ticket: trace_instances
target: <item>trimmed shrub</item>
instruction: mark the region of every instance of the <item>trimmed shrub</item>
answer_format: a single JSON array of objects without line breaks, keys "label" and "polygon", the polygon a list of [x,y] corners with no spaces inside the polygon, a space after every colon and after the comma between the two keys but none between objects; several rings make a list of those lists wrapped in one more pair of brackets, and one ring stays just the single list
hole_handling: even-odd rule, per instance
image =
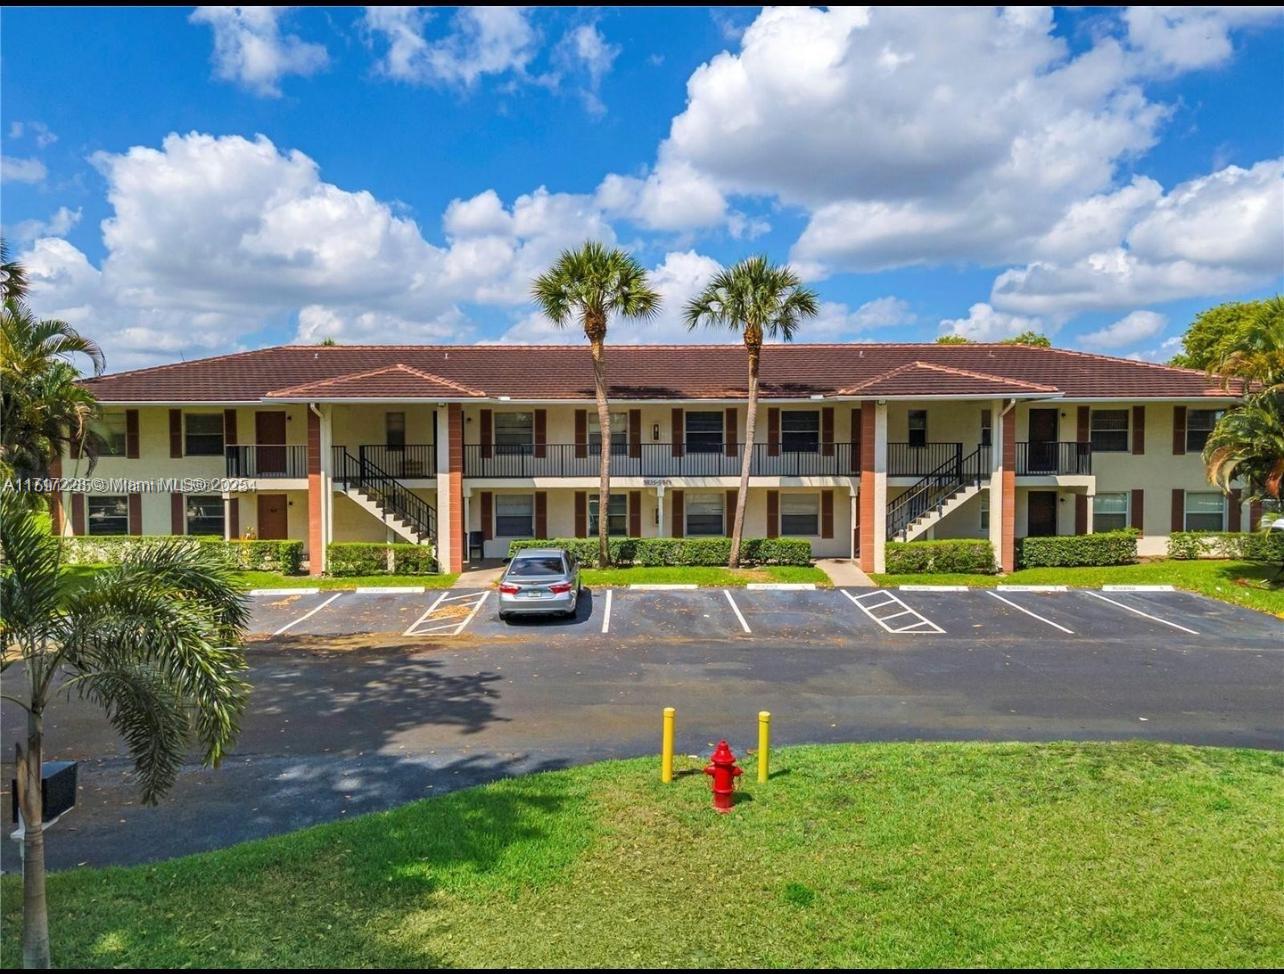
[{"label": "trimmed shrub", "polygon": [[[667,538],[643,538],[611,537],[608,544],[613,564],[619,566],[726,566],[730,555],[730,539],[725,537]],[[741,564],[773,564],[807,565],[811,560],[810,541],[793,538],[751,538],[741,540]],[[567,549],[586,567],[597,567],[599,543],[597,538],[555,538],[551,539],[521,539],[510,542],[509,557],[524,549],[550,547]]]},{"label": "trimmed shrub", "polygon": [[332,542],[327,547],[327,562],[328,574],[335,576],[405,575],[421,575],[434,574],[437,570],[434,547],[430,545],[420,545],[401,543]]},{"label": "trimmed shrub", "polygon": [[238,569],[249,570],[277,571],[286,574],[299,574],[301,570],[305,543],[298,540],[241,540],[225,541],[219,537],[122,535],[118,536],[89,536],[67,537],[60,539],[66,561],[70,564],[118,564],[132,551],[142,546],[171,542],[177,538],[186,544],[218,548]]},{"label": "trimmed shrub", "polygon": [[1284,534],[1261,531],[1255,532],[1197,532],[1175,532],[1170,535],[1168,546],[1168,556],[1173,559],[1186,560],[1202,558],[1217,558],[1277,563],[1284,562]]},{"label": "trimmed shrub", "polygon": [[887,574],[940,574],[949,573],[990,574],[996,571],[993,549],[989,541],[981,539],[947,539],[931,541],[890,542],[886,545],[885,568]]},{"label": "trimmed shrub", "polygon": [[1018,566],[1026,568],[1041,567],[1071,567],[1120,565],[1137,561],[1137,541],[1140,534],[1134,529],[1130,529],[1075,536],[1029,537],[1018,540],[1017,553]]}]

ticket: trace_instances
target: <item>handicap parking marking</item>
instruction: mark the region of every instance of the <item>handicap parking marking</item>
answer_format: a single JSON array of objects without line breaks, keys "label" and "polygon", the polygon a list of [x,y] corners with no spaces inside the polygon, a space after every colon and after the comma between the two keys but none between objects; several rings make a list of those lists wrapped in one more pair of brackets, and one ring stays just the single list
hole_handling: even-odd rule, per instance
[{"label": "handicap parking marking", "polygon": [[[1015,609],[1068,635],[1074,635],[1074,631],[1065,626],[1044,617],[997,592],[990,590],[986,590],[986,594]],[[1010,588],[1005,590],[1010,592],[1014,590]],[[1030,589],[1029,591],[1042,591],[1035,589]]]},{"label": "handicap parking marking", "polygon": [[272,633],[273,636],[278,636],[283,634],[311,617],[337,600],[344,592],[336,592],[317,605],[306,612],[290,621]]},{"label": "handicap parking marking", "polygon": [[1109,603],[1136,615],[1192,635],[1199,635],[1198,631],[1141,610],[1125,603],[1093,591],[1085,591],[1084,594],[1098,600]]},{"label": "handicap parking marking", "polygon": [[752,635],[752,631],[739,607],[734,599],[730,590],[724,588],[724,594],[732,609],[744,633]]},{"label": "handicap parking marking", "polygon": [[467,590],[457,593],[443,592],[416,621],[404,631],[403,636],[456,636],[463,632],[476,617],[491,593],[489,589],[477,590]]},{"label": "handicap parking marking", "polygon": [[[888,590],[877,590],[856,597],[844,589],[841,593],[886,631],[893,634],[944,634],[945,630],[908,605],[894,593]],[[894,620],[902,620],[894,626],[889,624]]]}]

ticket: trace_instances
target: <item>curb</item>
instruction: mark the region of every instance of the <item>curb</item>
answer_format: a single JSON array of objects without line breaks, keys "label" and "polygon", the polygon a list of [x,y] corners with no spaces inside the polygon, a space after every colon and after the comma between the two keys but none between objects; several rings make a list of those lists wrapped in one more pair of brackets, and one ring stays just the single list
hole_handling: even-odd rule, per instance
[{"label": "curb", "polygon": [[355,592],[359,594],[421,594],[425,592],[426,588],[422,586],[365,586],[355,588]]},{"label": "curb", "polygon": [[286,588],[259,588],[249,590],[247,594],[251,596],[276,596],[299,595],[312,595],[319,594],[321,590],[319,587],[288,587]]},{"label": "curb", "polygon": [[923,584],[919,585],[901,585],[896,588],[901,591],[934,592],[965,592],[970,590],[970,586],[960,585],[938,585]]},{"label": "curb", "polygon": [[1176,592],[1174,585],[1164,585],[1103,585],[1100,591],[1113,592]]},{"label": "curb", "polygon": [[658,583],[650,584],[644,583],[640,584],[634,583],[627,587],[632,590],[655,591],[678,590],[695,590],[700,587],[695,584],[664,584]]},{"label": "curb", "polygon": [[817,587],[815,583],[749,583],[744,586],[745,590],[760,591],[814,591]]},{"label": "curb", "polygon": [[1005,585],[1001,584],[997,586],[997,590],[1001,592],[1069,592],[1069,586],[1065,585]]}]

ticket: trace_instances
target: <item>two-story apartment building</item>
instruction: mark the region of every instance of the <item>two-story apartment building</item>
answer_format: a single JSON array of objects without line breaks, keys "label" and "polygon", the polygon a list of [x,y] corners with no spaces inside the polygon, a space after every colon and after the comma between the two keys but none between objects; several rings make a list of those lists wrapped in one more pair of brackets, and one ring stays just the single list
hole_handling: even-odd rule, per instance
[{"label": "two-story apartment building", "polygon": [[[59,498],[59,522],[66,533],[202,534],[304,539],[311,572],[324,572],[326,543],[346,540],[436,542],[442,570],[458,570],[470,558],[503,556],[512,538],[595,535],[599,450],[611,452],[610,532],[633,537],[729,534],[743,450],[753,453],[745,535],[807,537],[818,556],[855,557],[866,570],[881,571],[887,541],[955,537],[989,538],[1004,569],[1014,567],[1017,537],[1080,534],[1132,525],[1142,531],[1141,553],[1160,554],[1172,529],[1239,529],[1245,515],[1237,495],[1226,497],[1207,483],[1199,454],[1216,417],[1233,399],[1200,372],[1064,350],[1002,345],[769,345],[763,356],[760,412],[753,444],[746,443],[746,360],[740,345],[610,347],[610,430],[599,429],[588,348],[580,346],[282,346],[105,376],[86,383],[103,405],[102,430],[112,447],[93,472],[97,479],[196,482],[197,489],[71,494]],[[235,490],[200,490],[199,480],[220,478]],[[61,461],[64,476],[84,464],[70,455]]]}]

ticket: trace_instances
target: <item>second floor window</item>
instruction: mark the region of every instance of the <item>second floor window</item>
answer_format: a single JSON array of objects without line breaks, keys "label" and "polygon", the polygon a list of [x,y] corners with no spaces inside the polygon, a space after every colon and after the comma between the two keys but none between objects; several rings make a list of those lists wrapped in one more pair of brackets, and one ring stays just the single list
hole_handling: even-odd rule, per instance
[{"label": "second floor window", "polygon": [[[615,454],[625,454],[628,449],[627,413],[618,412],[610,414],[610,453]],[[596,455],[600,453],[601,445],[601,435],[599,419],[594,411],[588,415],[588,432],[590,453]]]},{"label": "second floor window", "polygon": [[[608,522],[608,533],[613,536],[627,536],[628,504],[627,494],[612,494],[609,499]],[[598,496],[592,493],[588,499],[588,536],[597,537],[599,530],[598,515],[599,509]]]},{"label": "second floor window", "polygon": [[207,536],[224,537],[224,505],[220,495],[191,495],[186,498],[185,510],[186,516],[186,534],[194,536]]},{"label": "second floor window", "polygon": [[128,535],[128,502],[125,495],[90,496],[86,500],[87,514],[87,534],[92,535]]},{"label": "second floor window", "polygon": [[814,410],[788,410],[781,412],[781,430],[782,450],[787,453],[819,453],[820,439],[820,413]]},{"label": "second floor window", "polygon": [[780,534],[787,536],[802,537],[819,535],[819,495],[811,493],[796,494],[783,492],[780,496]]},{"label": "second floor window", "polygon": [[723,437],[723,414],[718,411],[687,411],[685,415],[686,451],[690,453],[716,453],[722,451]]},{"label": "second floor window", "polygon": [[927,443],[927,410],[909,410],[908,415],[908,445],[912,448],[924,448]]},{"label": "second floor window", "polygon": [[1202,451],[1214,427],[1223,414],[1221,410],[1192,410],[1187,413],[1186,442],[1186,452],[1196,453]]},{"label": "second floor window", "polygon": [[1094,452],[1127,452],[1129,448],[1129,409],[1112,409],[1110,410],[1092,410],[1091,415],[1091,443]]},{"label": "second floor window", "polygon": [[126,416],[122,413],[105,413],[94,423],[94,429],[102,439],[102,455],[107,456],[123,457],[127,453],[126,430]]},{"label": "second floor window", "polygon": [[530,494],[495,494],[495,532],[496,537],[525,538],[534,536],[534,497]]},{"label": "second floor window", "polygon": [[494,415],[494,445],[496,454],[533,454],[534,432],[533,412],[499,412]]},{"label": "second floor window", "polygon": [[385,446],[391,449],[404,449],[406,444],[405,425],[405,412],[386,412],[385,417]]},{"label": "second floor window", "polygon": [[1093,532],[1098,533],[1125,529],[1129,522],[1129,495],[1125,492],[1118,493],[1098,493],[1093,502]]},{"label": "second floor window", "polygon": [[685,507],[686,531],[687,536],[719,536],[724,534],[724,513],[725,495],[721,493],[693,493],[688,496]]},{"label": "second floor window", "polygon": [[980,445],[988,447],[992,445],[992,410],[984,408],[981,412],[980,437]]},{"label": "second floor window", "polygon": [[185,454],[192,456],[220,456],[224,453],[223,438],[223,417],[221,413],[190,413],[185,415]]}]

